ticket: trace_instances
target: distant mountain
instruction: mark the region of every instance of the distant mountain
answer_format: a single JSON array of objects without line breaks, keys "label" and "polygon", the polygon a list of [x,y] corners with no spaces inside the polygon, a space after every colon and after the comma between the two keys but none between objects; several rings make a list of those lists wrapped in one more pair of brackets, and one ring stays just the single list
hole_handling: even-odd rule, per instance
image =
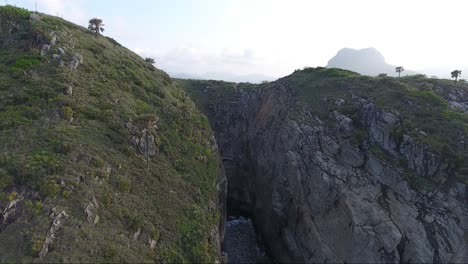
[{"label": "distant mountain", "polygon": [[[382,73],[385,73],[390,76],[396,76],[395,67],[397,66],[386,63],[384,56],[380,52],[374,48],[367,48],[358,50],[347,48],[342,48],[328,63],[327,68],[339,68],[353,71],[357,72],[361,74],[375,76]],[[410,75],[417,74],[417,72],[409,70],[405,70],[402,74],[402,76],[406,75]]]},{"label": "distant mountain", "polygon": [[211,72],[200,75],[194,75],[183,73],[170,73],[170,76],[174,78],[185,79],[189,79],[212,80],[218,80],[230,82],[234,82],[241,83],[239,82],[260,83],[263,81],[272,81],[277,79],[277,78],[270,76],[260,74],[238,75],[233,74],[224,72]]}]

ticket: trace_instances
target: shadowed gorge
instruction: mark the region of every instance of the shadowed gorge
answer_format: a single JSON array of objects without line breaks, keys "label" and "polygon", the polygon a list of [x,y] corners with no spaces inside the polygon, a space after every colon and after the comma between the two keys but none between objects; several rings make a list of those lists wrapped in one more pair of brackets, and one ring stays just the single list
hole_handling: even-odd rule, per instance
[{"label": "shadowed gorge", "polygon": [[319,68],[300,71],[274,82],[258,85],[229,83],[212,81],[180,81],[201,110],[207,115],[215,134],[225,166],[228,184],[228,211],[243,214],[251,217],[273,260],[283,262],[462,262],[467,261],[467,242],[468,220],[465,158],[466,113],[459,106],[468,100],[467,86],[443,80],[433,80],[418,76],[398,79],[367,77],[343,70]]}]

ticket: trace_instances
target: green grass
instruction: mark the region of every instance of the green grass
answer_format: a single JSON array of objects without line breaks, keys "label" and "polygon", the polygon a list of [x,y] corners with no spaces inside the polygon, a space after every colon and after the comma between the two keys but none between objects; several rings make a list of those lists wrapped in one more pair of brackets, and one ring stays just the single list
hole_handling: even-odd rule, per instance
[{"label": "green grass", "polygon": [[41,57],[36,55],[37,56],[25,56],[19,57],[13,65],[11,65],[11,69],[14,70],[25,70],[29,69],[38,64],[41,62]]},{"label": "green grass", "polygon": [[[158,262],[173,255],[187,262],[199,260],[214,260],[214,245],[210,245],[210,233],[219,218],[216,209],[205,206],[214,202],[217,195],[215,186],[219,165],[218,153],[213,153],[206,139],[213,137],[207,121],[180,87],[165,73],[149,65],[140,57],[109,38],[92,34],[87,30],[59,18],[43,15],[41,21],[29,21],[29,11],[8,7],[0,7],[0,41],[8,41],[0,53],[0,199],[0,207],[5,208],[11,190],[23,190],[21,195],[34,198],[24,200],[29,204],[19,219],[0,232],[0,255],[6,259],[22,262],[37,261],[38,240],[44,239],[51,222],[49,215],[51,209],[64,210],[70,215],[53,250],[41,261],[50,262],[62,262],[65,255],[70,262],[98,262],[115,261],[138,262]],[[152,120],[157,120],[157,129],[154,134],[159,153],[146,164],[142,155],[129,144],[131,135],[125,125],[129,121],[142,129]],[[50,57],[61,46],[67,51],[62,59],[67,63],[75,52],[81,54],[85,61],[74,71],[60,65]],[[32,41],[40,35],[45,42],[50,41],[50,31],[66,32],[66,37],[60,38],[47,56],[40,57],[41,44]],[[85,221],[84,209],[94,196],[98,199],[100,221],[95,227]],[[182,242],[193,230],[188,233],[180,225],[196,226],[196,236]],[[156,249],[150,249],[144,236],[149,236],[158,241]],[[141,226],[143,238],[134,242],[133,235]],[[196,225],[191,217],[190,209],[199,213]],[[73,96],[67,96],[64,92],[69,85],[73,85]],[[6,33],[13,21],[17,27],[13,34]],[[20,239],[11,239],[21,233]]]},{"label": "green grass", "polygon": [[7,5],[0,8],[0,15],[2,18],[11,19],[28,19],[31,13],[29,10],[23,8],[19,8],[14,6],[8,5]]}]

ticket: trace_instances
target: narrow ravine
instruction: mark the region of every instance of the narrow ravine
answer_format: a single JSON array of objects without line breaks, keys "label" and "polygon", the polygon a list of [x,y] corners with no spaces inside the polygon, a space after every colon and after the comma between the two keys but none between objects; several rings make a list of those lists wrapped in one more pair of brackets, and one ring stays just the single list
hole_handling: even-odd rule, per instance
[{"label": "narrow ravine", "polygon": [[254,226],[251,219],[246,218],[242,217],[230,217],[227,222],[224,244],[224,249],[228,256],[228,263],[271,263],[265,252],[263,245],[259,243],[257,237]]}]

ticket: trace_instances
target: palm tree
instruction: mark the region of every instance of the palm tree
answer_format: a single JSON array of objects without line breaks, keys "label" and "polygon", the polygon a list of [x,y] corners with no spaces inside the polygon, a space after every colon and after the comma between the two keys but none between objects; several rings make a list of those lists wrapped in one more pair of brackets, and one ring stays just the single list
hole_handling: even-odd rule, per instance
[{"label": "palm tree", "polygon": [[451,72],[452,79],[453,78],[455,78],[455,83],[457,82],[458,78],[461,74],[461,70],[455,70]]},{"label": "palm tree", "polygon": [[402,71],[403,72],[405,69],[401,66],[399,66],[395,68],[396,72],[398,73],[398,77],[400,77]]},{"label": "palm tree", "polygon": [[144,59],[146,60],[145,61],[150,64],[153,65],[155,63],[155,59],[154,58],[150,58],[148,57]]},{"label": "palm tree", "polygon": [[90,19],[88,29],[94,32],[94,33],[99,35],[102,32],[104,32],[104,28],[102,28],[106,25],[104,25],[102,19],[96,18]]}]

